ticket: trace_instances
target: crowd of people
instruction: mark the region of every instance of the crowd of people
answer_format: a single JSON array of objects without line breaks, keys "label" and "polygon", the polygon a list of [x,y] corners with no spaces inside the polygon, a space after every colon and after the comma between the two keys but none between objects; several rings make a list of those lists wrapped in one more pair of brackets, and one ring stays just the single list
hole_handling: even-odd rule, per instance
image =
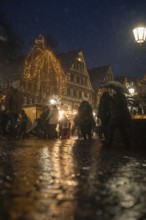
[{"label": "crowd of people", "polygon": [[79,107],[78,112],[73,119],[74,120],[70,120],[68,116],[64,114],[62,118],[59,118],[59,112],[56,105],[50,106],[45,107],[44,112],[36,120],[33,127],[26,133],[32,135],[33,135],[46,139],[54,139],[58,138],[63,139],[70,138],[71,135],[77,134],[79,140],[83,139],[85,140],[90,139],[88,140],[92,139],[93,133],[93,131],[95,127],[95,121],[93,115],[92,108],[88,101],[83,100],[85,101],[82,101]]},{"label": "crowd of people", "polygon": [[1,137],[9,137],[19,139],[28,137],[32,135],[45,139],[55,139],[59,138],[61,139],[70,138],[70,135],[74,134],[75,130],[79,140],[90,140],[93,138],[93,134],[98,126],[98,135],[102,142],[106,146],[112,146],[113,142],[114,133],[116,129],[119,129],[123,137],[124,143],[127,148],[130,144],[129,137],[129,133],[131,121],[131,117],[127,105],[127,101],[125,95],[117,90],[112,90],[112,94],[107,86],[102,85],[100,88],[100,92],[102,93],[97,111],[97,120],[93,116],[93,111],[91,106],[87,100],[83,100],[80,105],[72,123],[66,115],[61,119],[59,119],[59,113],[58,109],[56,105],[46,106],[40,117],[36,119],[33,126],[29,130],[27,127],[28,121],[28,117],[23,108],[18,114],[12,111],[4,110],[0,111],[0,133]]},{"label": "crowd of people", "polygon": [[24,138],[26,133],[27,128],[27,124],[28,118],[24,110],[22,109],[18,114],[15,112],[14,112],[7,110],[0,111],[0,134],[2,137],[9,138],[14,138],[18,139],[20,138]]},{"label": "crowd of people", "polygon": [[88,139],[92,139],[93,133],[93,131],[95,127],[95,121],[93,115],[92,108],[88,101],[83,100],[85,101],[82,101],[79,107],[78,112],[72,120],[70,120],[68,116],[64,114],[62,118],[59,118],[59,114],[58,107],[55,105],[51,105],[45,106],[43,111],[39,118],[36,118],[32,127],[28,129],[28,121],[29,119],[24,109],[21,110],[18,114],[15,112],[8,110],[4,110],[0,111],[0,136],[4,138],[13,138],[17,139],[28,138],[32,136],[32,135],[38,137],[38,138],[49,139],[55,139],[59,138],[61,139],[70,138],[71,135],[77,134],[79,140],[84,139],[84,140]]},{"label": "crowd of people", "polygon": [[40,117],[35,120],[34,125],[31,129],[27,131],[27,136],[32,135],[36,136],[40,138],[47,139],[56,139],[58,138],[63,139],[70,138],[70,126],[71,126],[69,118],[65,115],[64,114],[63,118],[59,118],[59,113],[58,109],[56,105],[51,105],[53,106],[46,106],[44,109],[44,110],[40,116]]}]

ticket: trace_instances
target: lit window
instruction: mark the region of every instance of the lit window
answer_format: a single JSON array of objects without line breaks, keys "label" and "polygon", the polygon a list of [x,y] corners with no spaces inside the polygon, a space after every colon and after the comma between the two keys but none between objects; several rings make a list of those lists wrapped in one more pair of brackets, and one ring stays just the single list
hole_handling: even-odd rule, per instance
[{"label": "lit window", "polygon": [[70,97],[73,97],[73,89],[70,89]]},{"label": "lit window", "polygon": [[82,78],[82,84],[85,85],[85,78]]},{"label": "lit window", "polygon": [[76,90],[76,97],[79,98],[79,92],[80,91]]},{"label": "lit window", "polygon": [[67,96],[67,89],[64,89],[64,95]]},{"label": "lit window", "polygon": [[77,83],[77,78],[78,77],[74,76],[74,82]]},{"label": "lit window", "polygon": [[23,97],[23,103],[24,105],[27,104],[27,98],[25,97]]},{"label": "lit window", "polygon": [[82,98],[86,97],[84,96],[84,92],[82,90]]}]

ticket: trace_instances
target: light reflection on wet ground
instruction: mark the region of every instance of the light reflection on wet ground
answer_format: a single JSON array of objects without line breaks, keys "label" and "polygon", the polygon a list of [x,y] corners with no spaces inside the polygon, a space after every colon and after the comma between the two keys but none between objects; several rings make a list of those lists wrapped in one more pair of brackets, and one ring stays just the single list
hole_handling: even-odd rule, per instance
[{"label": "light reflection on wet ground", "polygon": [[143,149],[137,150],[133,149],[127,150],[115,148],[107,149],[102,148],[98,140],[94,140],[90,142],[78,142],[73,138],[66,140],[58,140],[54,141],[48,140],[35,140],[5,141],[0,141],[0,220],[14,220],[18,219],[23,220],[76,220],[89,219],[94,220],[98,219],[103,220],[146,220],[146,153]]}]

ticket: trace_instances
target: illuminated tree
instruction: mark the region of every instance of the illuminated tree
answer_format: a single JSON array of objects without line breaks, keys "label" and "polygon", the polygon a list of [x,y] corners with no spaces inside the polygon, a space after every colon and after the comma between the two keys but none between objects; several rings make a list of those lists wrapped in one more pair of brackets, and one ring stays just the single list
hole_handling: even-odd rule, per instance
[{"label": "illuminated tree", "polygon": [[52,51],[48,49],[45,48],[44,43],[44,37],[40,34],[35,40],[34,45],[32,49],[28,55],[25,61],[25,65],[24,72],[22,80],[22,85],[23,91],[33,95],[34,96],[43,102],[46,102],[47,99],[51,97],[56,95],[61,96],[62,94],[63,89],[65,85],[65,75],[63,70],[59,62]]}]

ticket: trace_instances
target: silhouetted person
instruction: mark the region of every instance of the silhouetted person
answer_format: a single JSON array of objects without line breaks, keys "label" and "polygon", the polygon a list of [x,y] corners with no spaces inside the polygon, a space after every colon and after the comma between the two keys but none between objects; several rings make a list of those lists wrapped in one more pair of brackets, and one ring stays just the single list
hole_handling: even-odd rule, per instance
[{"label": "silhouetted person", "polygon": [[110,146],[112,146],[113,142],[113,137],[115,129],[119,129],[123,137],[124,142],[125,146],[125,147],[129,147],[130,143],[129,136],[129,130],[131,123],[131,118],[127,105],[127,101],[125,95],[119,92],[117,92],[115,91],[112,98],[110,102],[110,116],[107,129],[108,135],[108,143],[106,143]]},{"label": "silhouetted person", "polygon": [[74,122],[75,128],[77,131],[78,140],[82,139],[83,135],[82,137],[81,127],[80,118],[79,113],[75,115]]},{"label": "silhouetted person", "polygon": [[45,138],[48,136],[49,129],[49,126],[47,118],[49,115],[50,111],[50,107],[49,106],[45,106],[44,110],[40,116],[40,128],[44,139]]},{"label": "silhouetted person", "polygon": [[59,137],[63,139],[68,138],[70,138],[70,126],[71,124],[69,120],[65,114],[64,116],[59,122]]},{"label": "silhouetted person", "polygon": [[92,131],[95,126],[95,123],[92,111],[92,108],[88,101],[82,101],[82,102],[79,107],[78,112],[79,116],[81,133],[82,133],[84,140],[89,139],[93,138],[92,137]]},{"label": "silhouetted person", "polygon": [[20,113],[18,114],[17,123],[17,134],[16,138],[19,139],[20,138],[24,138],[26,133],[27,127],[27,123],[28,119],[27,115],[23,109],[22,109]]},{"label": "silhouetted person", "polygon": [[51,109],[50,108],[50,112],[47,118],[49,127],[49,138],[52,139],[57,138],[57,132],[56,130],[59,119],[59,112],[56,105],[53,105]]},{"label": "silhouetted person", "polygon": [[103,84],[100,88],[100,90],[102,94],[100,100],[97,114],[97,118],[101,120],[101,124],[100,137],[102,137],[102,133],[101,135],[102,132],[104,136],[104,141],[106,144],[107,138],[107,126],[109,121],[110,111],[110,102],[111,96],[110,96],[108,88],[106,88]]}]

